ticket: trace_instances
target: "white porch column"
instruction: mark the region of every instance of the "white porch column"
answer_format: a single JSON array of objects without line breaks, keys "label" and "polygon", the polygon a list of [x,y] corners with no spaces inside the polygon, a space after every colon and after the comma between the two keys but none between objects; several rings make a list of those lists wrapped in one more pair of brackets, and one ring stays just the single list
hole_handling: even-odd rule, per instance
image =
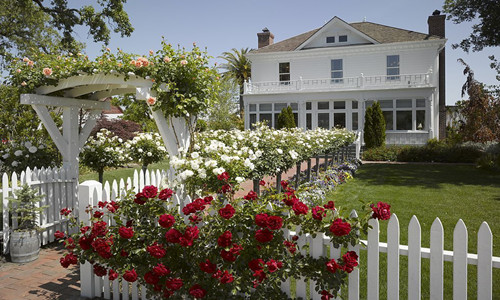
[{"label": "white porch column", "polygon": [[305,100],[300,100],[298,103],[298,122],[297,127],[301,128],[305,130],[306,128],[306,104]]},{"label": "white porch column", "polygon": [[[247,101],[246,102],[244,97],[244,127],[245,129],[249,129],[250,127],[250,120],[249,116],[250,112],[249,109],[249,105]],[[246,82],[245,84],[247,84]]]},{"label": "white porch column", "polygon": [[434,95],[433,93],[431,96],[426,99],[426,125],[428,129],[428,138],[431,139],[435,137],[434,133],[435,131],[435,126],[434,107],[434,103],[433,99]]}]

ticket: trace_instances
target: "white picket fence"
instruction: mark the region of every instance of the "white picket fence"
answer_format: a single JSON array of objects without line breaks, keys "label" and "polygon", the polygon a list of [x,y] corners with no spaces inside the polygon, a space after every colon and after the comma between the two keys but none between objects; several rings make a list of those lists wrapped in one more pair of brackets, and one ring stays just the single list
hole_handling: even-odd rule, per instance
[{"label": "white picket fence", "polygon": [[7,254],[9,251],[8,245],[10,236],[10,232],[18,227],[17,220],[9,217],[10,211],[8,198],[25,183],[38,190],[39,195],[44,195],[43,200],[39,205],[48,206],[41,215],[38,224],[43,230],[41,233],[41,244],[44,245],[54,241],[54,234],[56,230],[67,231],[67,221],[60,216],[60,210],[65,207],[77,207],[77,180],[69,177],[69,172],[64,168],[53,168],[32,169],[28,168],[20,174],[13,173],[10,177],[5,173],[2,176],[2,183],[0,191],[2,195],[3,215],[2,243],[3,254]]},{"label": "white picket fence", "polygon": [[[453,299],[467,299],[467,265],[477,265],[477,300],[494,299],[492,293],[492,268],[500,268],[500,257],[493,257],[493,236],[487,223],[483,222],[478,233],[478,254],[467,253],[468,240],[467,229],[462,220],[457,223],[453,237],[453,251],[444,250],[444,231],[440,219],[436,218],[431,228],[430,248],[422,248],[421,243],[421,228],[418,220],[415,216],[411,219],[408,229],[408,245],[400,245],[400,227],[397,215],[393,214],[388,224],[387,243],[379,242],[379,220],[370,220],[371,229],[365,242],[366,247],[355,246],[348,249],[359,253],[361,249],[367,251],[367,300],[379,300],[379,285],[380,253],[387,253],[387,299],[422,299],[421,289],[422,285],[421,258],[430,259],[430,299],[443,299],[444,280],[443,271],[445,261],[453,261]],[[80,264],[81,297],[101,297],[105,299],[146,300],[146,289],[138,284],[117,280],[111,281],[106,277],[102,278],[94,275],[91,263]],[[125,187],[134,187],[136,192],[148,184],[148,180],[132,182],[129,178],[127,185],[123,182],[104,185],[104,190],[98,182],[85,182],[79,187],[80,211],[85,212],[82,208],[89,204],[96,205],[98,201],[113,199],[123,191]],[[342,250],[331,247],[329,238],[320,233],[314,238],[308,235],[301,236],[297,243],[301,246],[309,243],[309,254],[315,258],[327,256],[338,260]],[[297,278],[295,282],[295,291],[291,291],[291,279],[282,284],[282,290],[290,296],[293,294],[304,299],[321,299],[321,295],[315,293],[315,283],[304,278]],[[350,300],[360,299],[360,290],[359,267],[349,274],[348,290],[344,291]],[[408,290],[406,295],[400,292],[400,256],[408,256]],[[88,223],[88,214],[82,213],[79,219]],[[287,233],[290,237],[301,232],[299,227],[296,232]],[[310,285],[310,295],[307,294],[306,284]],[[357,212],[353,211],[351,216],[355,217]],[[150,184],[159,181],[151,179]],[[329,248],[329,254],[325,251]]]}]

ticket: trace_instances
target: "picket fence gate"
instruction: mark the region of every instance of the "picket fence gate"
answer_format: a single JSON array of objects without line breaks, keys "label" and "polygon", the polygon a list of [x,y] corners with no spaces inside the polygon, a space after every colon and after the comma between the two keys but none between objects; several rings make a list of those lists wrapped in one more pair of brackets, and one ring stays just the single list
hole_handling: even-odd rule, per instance
[{"label": "picket fence gate", "polygon": [[44,206],[48,206],[41,214],[37,224],[41,227],[41,244],[44,245],[55,241],[54,234],[56,230],[64,231],[68,231],[67,220],[60,216],[60,209],[67,207],[73,207],[77,206],[77,179],[71,178],[67,169],[63,168],[43,168],[39,169],[35,168],[32,171],[29,167],[19,174],[13,172],[9,179],[7,172],[2,175],[2,184],[0,190],[3,208],[2,249],[4,255],[10,252],[8,245],[10,237],[10,232],[18,227],[18,221],[14,218],[10,218],[9,199],[22,185],[27,184],[33,188],[37,189],[39,195],[43,195],[43,199],[39,205]]},{"label": "picket fence gate", "polygon": [[[400,245],[400,225],[396,214],[392,214],[387,230],[387,243],[379,242],[379,221],[374,219],[370,220],[371,229],[368,234],[365,247],[349,246],[348,250],[355,251],[359,255],[360,250],[367,251],[367,280],[368,300],[379,300],[379,281],[380,253],[387,253],[387,299],[421,299],[421,258],[430,259],[430,299],[443,299],[443,278],[444,261],[453,261],[453,299],[467,299],[467,265],[477,265],[477,299],[493,300],[492,289],[492,268],[500,268],[500,257],[493,257],[493,236],[487,223],[483,221],[478,233],[478,254],[467,253],[468,242],[467,229],[463,221],[459,220],[455,227],[453,237],[453,251],[444,250],[444,231],[440,219],[436,218],[431,227],[430,249],[421,247],[421,228],[417,217],[413,216],[408,227],[408,245]],[[120,280],[110,281],[106,276],[102,278],[94,275],[92,265],[88,262],[80,265],[81,297],[101,297],[105,299],[146,300],[146,287]],[[158,179],[147,181],[133,181],[129,178],[126,185],[122,179],[118,185],[115,180],[112,184],[106,183],[103,188],[99,182],[84,182],[79,187],[80,207],[80,221],[88,222],[89,218],[83,208],[89,205],[97,205],[98,201],[106,201],[115,198],[123,193],[126,187],[133,187],[136,193],[145,185],[159,183]],[[341,249],[331,247],[328,254],[326,250],[330,245],[330,239],[323,234],[319,234],[314,238],[308,235],[301,236],[297,242],[300,247],[309,243],[309,254],[317,258],[326,256],[337,259],[341,256]],[[294,292],[296,298],[320,300],[322,295],[315,293],[315,282],[309,281],[310,296],[306,293],[307,278],[296,278]],[[360,299],[360,290],[359,267],[350,273],[347,293],[349,300]],[[408,256],[408,291],[406,295],[401,295],[399,286],[400,270],[400,256]],[[282,290],[291,296],[291,279],[282,283]],[[182,206],[189,202],[189,197],[179,203],[179,197],[174,200]],[[290,237],[300,233],[300,226],[296,232],[284,232]],[[351,216],[356,217],[357,213],[353,211]]]}]

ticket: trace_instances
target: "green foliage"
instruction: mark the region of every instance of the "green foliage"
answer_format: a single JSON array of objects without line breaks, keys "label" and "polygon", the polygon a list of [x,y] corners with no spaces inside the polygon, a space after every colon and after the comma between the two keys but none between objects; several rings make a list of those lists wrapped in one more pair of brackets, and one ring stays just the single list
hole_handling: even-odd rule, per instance
[{"label": "green foliage", "polygon": [[367,108],[365,113],[364,136],[364,140],[366,148],[381,147],[385,145],[385,140],[386,136],[385,131],[386,126],[382,111],[379,103],[374,101],[374,104]]},{"label": "green foliage", "polygon": [[149,165],[160,161],[166,159],[168,154],[166,149],[163,144],[163,141],[161,137],[158,133],[140,133],[129,141],[125,142],[125,148],[128,154],[133,161],[141,163],[144,170]]},{"label": "green foliage", "polygon": [[47,206],[41,206],[37,205],[43,200],[43,195],[37,195],[38,192],[30,187],[26,184],[24,184],[19,191],[14,192],[14,197],[9,197],[9,208],[12,215],[13,219],[17,219],[18,223],[18,227],[15,231],[30,231],[38,229],[37,223],[37,219]]},{"label": "green foliage", "polygon": [[10,173],[15,172],[19,174],[28,167],[33,168],[51,167],[60,166],[62,158],[60,154],[52,143],[45,143],[37,141],[32,142],[28,140],[16,142],[10,141],[5,144],[0,144],[0,172]]},{"label": "green foliage", "polygon": [[230,77],[224,77],[221,81],[221,87],[216,99],[210,108],[209,106],[207,117],[206,115],[208,129],[217,130],[223,130],[240,129],[243,119],[240,118],[237,113],[238,109],[238,105],[234,100],[238,93],[238,88],[235,80]]},{"label": "green foliage", "polygon": [[290,106],[286,106],[288,107],[282,109],[282,110],[278,116],[276,129],[278,129],[295,128],[296,126],[294,117],[292,109]]},{"label": "green foliage", "polygon": [[482,151],[475,146],[456,144],[449,144],[443,141],[438,141],[435,139],[431,139],[425,146],[394,145],[366,149],[363,153],[363,160],[374,161],[388,161],[411,162],[433,162],[456,163],[473,163],[482,155]]}]

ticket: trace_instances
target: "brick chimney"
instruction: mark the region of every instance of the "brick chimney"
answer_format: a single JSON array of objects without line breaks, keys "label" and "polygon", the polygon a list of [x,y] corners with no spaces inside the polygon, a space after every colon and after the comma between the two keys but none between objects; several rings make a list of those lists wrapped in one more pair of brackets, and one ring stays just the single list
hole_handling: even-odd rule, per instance
[{"label": "brick chimney", "polygon": [[274,35],[270,32],[268,28],[267,27],[263,29],[261,33],[257,33],[258,39],[258,48],[261,48],[266,46],[271,45],[274,43]]},{"label": "brick chimney", "polygon": [[[438,74],[439,78],[439,85],[438,89],[439,95],[439,139],[441,140],[446,138],[446,101],[445,60],[445,47],[439,52],[439,70]],[[428,30],[429,35],[434,35],[445,39],[445,22],[446,16],[441,14],[440,10],[436,10],[431,14],[433,15],[428,17]]]}]

